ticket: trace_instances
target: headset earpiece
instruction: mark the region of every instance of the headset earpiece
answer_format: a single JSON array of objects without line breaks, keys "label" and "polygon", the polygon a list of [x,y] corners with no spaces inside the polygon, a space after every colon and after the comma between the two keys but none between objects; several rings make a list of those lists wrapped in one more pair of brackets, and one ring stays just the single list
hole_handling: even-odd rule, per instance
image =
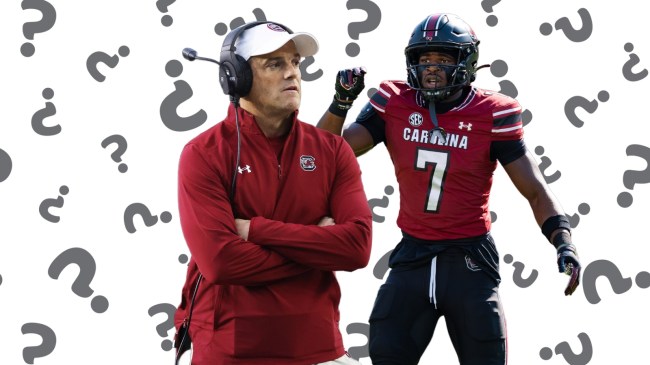
[{"label": "headset earpiece", "polygon": [[226,37],[221,48],[220,61],[219,81],[224,93],[233,97],[244,97],[250,92],[253,80],[251,67],[247,60],[235,53],[236,48],[235,44],[237,40],[244,31],[255,26],[268,23],[277,25],[285,29],[289,34],[294,33],[287,27],[278,23],[266,21],[257,21],[245,24],[231,31]]}]

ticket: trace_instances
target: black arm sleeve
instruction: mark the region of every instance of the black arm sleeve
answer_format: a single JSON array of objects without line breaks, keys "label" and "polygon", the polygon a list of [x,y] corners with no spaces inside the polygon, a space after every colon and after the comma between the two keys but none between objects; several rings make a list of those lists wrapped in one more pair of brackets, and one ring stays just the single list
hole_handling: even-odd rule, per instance
[{"label": "black arm sleeve", "polygon": [[498,141],[494,141],[491,143],[490,154],[491,161],[498,160],[502,166],[504,166],[522,156],[526,153],[526,147],[522,138],[518,140]]},{"label": "black arm sleeve", "polygon": [[361,112],[358,116],[355,122],[361,125],[367,129],[371,135],[373,139],[373,146],[385,141],[385,121],[381,118],[372,105],[368,102],[364,107]]}]

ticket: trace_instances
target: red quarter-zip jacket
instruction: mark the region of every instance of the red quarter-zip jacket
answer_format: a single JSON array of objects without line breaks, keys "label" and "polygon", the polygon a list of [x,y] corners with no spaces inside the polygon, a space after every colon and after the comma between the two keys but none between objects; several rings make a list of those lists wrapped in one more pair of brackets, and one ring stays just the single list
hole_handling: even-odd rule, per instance
[{"label": "red quarter-zip jacket", "polygon": [[[180,157],[178,181],[179,214],[183,233],[192,257],[189,264],[181,302],[175,315],[177,329],[189,313],[190,300],[200,271],[203,277],[196,296],[190,329],[193,345],[193,364],[289,364],[304,365],[332,360],[345,354],[339,327],[339,303],[341,293],[334,271],[352,271],[367,266],[370,254],[372,217],[363,187],[358,163],[349,145],[340,137],[298,120],[296,112],[279,161],[271,145],[251,114],[230,104],[226,119],[192,139],[183,149]],[[251,219],[248,241],[238,236],[234,218]],[[241,134],[240,163],[236,169],[237,140],[235,111],[239,117]],[[327,227],[316,226],[323,216],[331,216],[337,224]],[[229,198],[234,173],[236,177],[234,203]]]}]

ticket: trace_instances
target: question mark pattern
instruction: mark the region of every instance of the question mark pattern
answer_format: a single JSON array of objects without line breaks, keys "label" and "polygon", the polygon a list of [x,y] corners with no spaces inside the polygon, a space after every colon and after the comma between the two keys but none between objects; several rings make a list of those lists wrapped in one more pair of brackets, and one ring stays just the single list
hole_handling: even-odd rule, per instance
[{"label": "question mark pattern", "polygon": [[[216,34],[222,36],[227,34],[229,30],[226,24],[220,22],[214,26],[214,30]],[[255,17],[255,21],[268,21],[264,12],[261,8],[257,8],[252,11]],[[237,17],[230,22],[230,30],[234,29],[246,23],[242,17]]]},{"label": "question mark pattern", "polygon": [[[125,138],[120,135],[116,134],[105,138],[101,143],[101,147],[105,148],[113,143],[117,144],[117,148],[111,155],[112,160],[116,162],[122,162],[122,156],[125,152],[127,148],[127,142]],[[124,173],[128,170],[128,166],[124,163],[120,163],[118,166],[118,171]]]},{"label": "question mark pattern", "polygon": [[[53,103],[48,101],[45,106],[45,108],[41,109],[34,113],[33,117],[31,122],[32,128],[37,134],[44,136],[51,136],[60,133],[62,129],[60,125],[48,126],[50,127],[44,125],[43,122],[45,118],[50,117],[56,114],[56,108]],[[46,88],[42,91],[42,95],[46,100],[50,100],[54,95],[54,91],[50,88]]]},{"label": "question mark pattern", "polygon": [[[369,0],[347,0],[346,4],[347,10],[354,9],[364,10],[367,14],[367,19],[362,22],[356,22],[348,24],[348,33],[350,37],[355,40],[359,40],[360,34],[370,32],[376,29],[379,25],[381,21],[381,9],[373,2]],[[352,42],[347,45],[345,49],[348,56],[353,57],[359,56],[360,48],[357,43]]]},{"label": "question mark pattern", "polygon": [[[566,17],[562,17],[555,22],[555,30],[562,30],[568,39],[573,42],[582,42],[588,39],[592,35],[593,25],[591,16],[588,10],[584,8],[581,8],[577,11],[579,15],[583,26],[579,30],[572,27],[570,20]],[[539,29],[541,34],[547,36],[551,34],[553,30],[553,26],[548,23],[542,23]]]},{"label": "question mark pattern", "polygon": [[[104,52],[100,51],[96,51],[87,58],[86,67],[88,71],[92,78],[99,82],[103,82],[106,78],[104,74],[99,71],[98,66],[101,62],[102,63],[111,68],[115,68],[118,64],[120,59],[117,55],[110,56]],[[127,57],[130,53],[130,49],[126,46],[121,46],[118,50],[119,56],[123,57]]]},{"label": "question mark pattern", "polygon": [[634,50],[634,45],[628,42],[624,46],[624,50],[630,54],[629,59],[622,67],[622,72],[625,79],[629,81],[639,81],[643,79],[648,76],[648,70],[644,68],[644,69],[636,73],[632,71],[633,67],[640,63],[640,57],[634,53],[630,53]]},{"label": "question mark pattern", "polygon": [[[156,2],[156,6],[160,12],[165,13],[169,12],[168,11],[168,6],[174,3],[177,0],[159,0],[157,1]],[[173,18],[169,15],[165,15],[161,18],[161,22],[163,26],[168,27],[173,23]]]},{"label": "question mark pattern", "polygon": [[[614,293],[619,294],[623,294],[632,288],[632,279],[624,277],[616,265],[607,260],[601,259],[592,262],[585,267],[583,277],[583,291],[588,302],[592,304],[597,304],[602,300],[596,286],[596,282],[599,277],[604,276],[609,282]],[[642,271],[635,276],[635,282],[638,287],[644,289],[650,287],[650,273]]]},{"label": "question mark pattern", "polygon": [[[190,85],[185,80],[178,80],[174,82],[175,90],[163,99],[160,108],[160,116],[163,123],[170,130],[179,132],[192,130],[201,126],[207,121],[207,113],[202,109],[191,115],[186,117],[182,117],[178,115],[177,109],[181,104],[189,99],[193,96],[193,91]],[[166,65],[165,70],[168,76],[175,78],[182,74],[183,68],[181,62],[174,60],[170,60]]]},{"label": "question mark pattern", "polygon": [[566,214],[567,219],[569,220],[570,226],[572,228],[576,228],[580,222],[580,215],[586,215],[590,212],[591,208],[588,203],[581,203],[578,207],[578,213],[572,215]]},{"label": "question mark pattern", "polygon": [[[168,335],[168,331],[174,328],[174,315],[177,308],[173,305],[168,303],[161,303],[153,306],[149,308],[148,312],[149,316],[153,317],[155,315],[161,313],[166,313],[167,319],[163,323],[159,324],[156,328],[157,333],[162,337],[166,337]],[[161,343],[161,348],[165,351],[170,351],[173,346],[173,342],[167,339]]]},{"label": "question mark pattern", "polygon": [[[524,264],[518,261],[511,264],[515,269],[513,276],[513,281],[518,287],[523,288],[527,288],[531,286],[536,280],[539,274],[537,270],[533,269],[526,279],[522,275],[525,268]],[[506,254],[503,259],[505,263],[509,264],[513,262],[513,256],[509,254]]]},{"label": "question mark pattern", "polygon": [[[374,223],[375,222],[381,223],[384,222],[385,219],[386,218],[374,212],[376,207],[387,208],[389,204],[389,198],[386,196],[384,196],[380,199],[375,198],[367,200],[372,213]],[[389,185],[384,188],[384,193],[389,196],[394,193],[394,188]]]},{"label": "question mark pattern", "polygon": [[366,337],[366,341],[365,345],[361,346],[350,347],[347,351],[351,358],[358,360],[365,357],[369,357],[369,345],[368,341],[369,337],[369,324],[365,323],[350,323],[346,328],[346,332],[349,334],[361,334]]},{"label": "question mark pattern", "polygon": [[[623,184],[627,189],[632,190],[636,184],[644,184],[650,182],[650,148],[640,145],[635,144],[627,146],[626,153],[629,156],[636,156],[645,160],[646,164],[646,168],[642,171],[637,171],[629,170],[624,172],[623,179]],[[632,195],[628,192],[623,192],[618,195],[617,200],[619,206],[626,208],[632,205],[633,199]]]},{"label": "question mark pattern", "polygon": [[7,152],[0,148],[0,183],[1,183],[7,179],[10,175],[12,170],[13,164],[12,160],[10,156]]},{"label": "question mark pattern", "polygon": [[[508,66],[506,62],[502,60],[494,60],[490,65],[490,70],[493,76],[498,77],[503,77],[507,74],[508,70]],[[501,80],[499,83],[500,88],[499,92],[503,94],[511,97],[516,98],[518,94],[518,91],[514,83],[509,80]],[[532,119],[532,113],[528,109],[524,109],[521,114],[523,125],[524,127],[530,123]]]},{"label": "question mark pattern", "polygon": [[[71,264],[76,264],[79,268],[79,275],[72,285],[72,290],[75,294],[84,298],[90,297],[95,291],[89,287],[95,275],[96,269],[95,260],[89,252],[82,248],[76,247],[66,250],[56,257],[48,269],[48,275],[53,279],[58,279],[63,270]],[[105,297],[100,295],[95,297],[91,301],[91,307],[94,312],[99,313],[103,313],[108,309],[109,303]]]},{"label": "question mark pattern", "polygon": [[[26,39],[30,40],[34,40],[34,35],[37,33],[42,33],[51,29],[54,25],[56,21],[56,10],[49,2],[42,0],[22,0],[21,5],[23,10],[37,10],[41,12],[42,18],[36,22],[25,23],[23,26],[23,33]],[[27,42],[22,45],[20,50],[22,55],[25,57],[31,57],[35,52],[35,48],[33,44],[29,42]]]},{"label": "question mark pattern", "polygon": [[[570,365],[586,365],[591,361],[593,354],[593,348],[591,340],[587,334],[583,332],[578,334],[578,338],[581,344],[583,350],[578,354],[574,353],[569,344],[565,341],[558,344],[555,348],[555,355],[562,355],[565,361]],[[553,356],[553,352],[549,347],[545,347],[540,350],[540,357],[544,360],[549,360]]]},{"label": "question mark pattern", "polygon": [[[89,287],[96,272],[95,260],[87,250],[76,247],[64,251],[49,265],[48,274],[53,279],[58,279],[62,271],[73,263],[79,266],[79,275],[72,286],[72,292],[81,297],[88,298],[95,292]],[[164,125],[172,131],[187,131],[200,127],[207,119],[207,114],[202,110],[189,117],[180,117],[176,111],[179,105],[192,97],[192,90],[184,80],[174,82],[175,89],[160,105],[160,114]],[[603,275],[607,278],[614,293],[623,294],[631,289],[633,279],[624,277],[616,265],[606,260],[595,260],[583,270],[583,288],[587,302],[596,304],[602,301],[596,287],[596,280]],[[591,37],[593,26],[590,12],[583,8],[577,11],[583,26],[576,30],[567,17],[556,20],[554,29],[550,22],[540,25],[540,31],[545,37],[560,29],[571,42],[583,42]],[[25,0],[20,3],[23,10],[32,9],[42,13],[41,21],[23,24],[24,39],[33,41],[35,34],[49,31],[56,23],[56,10],[49,2],[42,0]],[[366,21],[348,24],[348,34],[351,39],[359,41],[359,34],[375,31],[381,22],[381,9],[374,2],[367,0],[350,0],[345,3],[348,10],[355,9],[364,10],[368,15]],[[38,323],[25,323],[22,328],[23,334],[38,334],[44,339],[40,346],[23,348],[23,360],[32,365],[35,358],[48,356],[55,349],[56,336],[50,328]],[[42,94],[46,102],[45,108],[37,111],[32,118],[32,128],[38,135],[51,136],[61,133],[61,125],[45,126],[44,119],[56,115],[56,109],[51,100],[55,92],[50,88],[44,88]],[[590,337],[581,332],[578,336],[583,350],[577,355],[565,341],[555,346],[555,355],[562,355],[569,365],[588,364],[593,353]],[[630,41],[623,46],[629,57],[622,66],[622,74],[627,81],[637,82],[647,78],[648,69],[642,68],[639,56],[633,52],[635,46]],[[135,233],[134,215],[140,215],[148,228],[159,221],[143,203],[133,203],[124,211],[124,224],[129,233]],[[599,103],[576,95],[565,103],[565,114],[574,127],[582,127],[584,122],[577,117],[576,111],[579,107],[590,113],[594,113]],[[103,52],[95,52],[88,57],[86,67],[92,78],[101,83],[107,78],[97,69],[100,63],[114,69],[120,61],[118,55],[110,56]],[[156,327],[157,334],[165,338],[173,327],[172,315],[176,308],[170,303],[160,303],[149,308],[149,317],[165,312],[167,319]],[[533,284],[539,274],[533,269],[526,279],[522,275],[526,268],[522,262],[514,262],[512,255],[504,255],[504,262],[514,264],[513,282],[520,288],[527,288]],[[63,196],[70,190],[64,185],[59,188],[60,197],[42,200],[39,210],[42,218],[56,224],[61,218],[49,212],[51,208],[63,208]],[[623,175],[624,185],[630,191],[637,184],[650,183],[650,167],[640,171],[627,170]],[[102,140],[102,148],[116,142],[119,148],[110,157],[119,163],[126,147],[126,140],[119,134]],[[0,148],[0,184],[9,178],[14,163],[8,153]],[[382,280],[389,269],[388,262],[392,250],[388,250],[378,261],[372,270],[375,278]],[[312,56],[300,63],[304,81],[315,81],[323,75],[322,68],[312,73],[306,70],[315,63]],[[628,156],[637,156],[650,163],[650,148],[640,145],[629,145],[626,151]],[[367,201],[373,210],[373,221],[380,223],[386,219],[374,212],[374,208],[388,208],[388,196],[378,199]],[[581,216],[589,213],[590,205],[583,203],[578,206],[578,214],[567,215],[572,228],[577,228]],[[369,328],[366,323],[353,322],[346,327],[347,334],[362,334],[368,338]],[[102,296],[95,296],[91,301],[91,308],[96,313],[104,313],[108,307],[108,300]],[[516,97],[518,93],[516,86],[510,80],[500,80],[499,85],[503,94]],[[167,75],[173,78],[180,76],[183,67],[180,62],[173,60],[166,65]],[[492,63],[491,71],[497,78],[507,74],[507,64],[500,59]],[[634,281],[639,288],[650,288],[650,273],[639,271]],[[357,359],[368,356],[367,345],[349,348],[350,355]],[[618,197],[619,206],[626,208],[633,204],[630,192],[621,192]],[[20,51],[25,58],[36,54],[33,42],[25,42]],[[485,12],[492,13],[500,0],[482,0],[481,5]],[[156,5],[160,13],[166,13],[175,0],[157,0]],[[344,49],[349,57],[356,57],[360,52],[359,44],[352,42]],[[222,22],[213,28],[218,35],[225,35],[229,28]],[[539,352],[542,359],[549,360],[554,352],[546,346]],[[548,184],[557,181],[561,175],[558,171],[544,176]],[[257,20],[267,20],[264,12],[258,8],[252,11]],[[172,17],[167,14],[161,18],[162,25],[168,27],[173,23]],[[548,170],[551,160],[542,155],[541,171]],[[527,109],[521,114],[525,126],[532,118],[532,114]],[[499,19],[491,13],[485,21],[493,28]],[[245,23],[242,17],[231,20],[230,29]],[[598,95],[598,101],[605,102],[609,99],[609,93],[603,90]],[[131,50],[123,45],[118,51],[119,56],[127,57]],[[162,212],[159,219],[165,223],[171,221],[171,213]],[[160,346],[165,351],[171,350],[171,340],[165,339]],[[179,263],[186,264],[190,258],[182,253],[178,258]],[[126,164],[120,163],[117,170],[126,172]],[[387,186],[384,194],[391,195],[394,188]],[[535,152],[541,156],[545,151],[539,145]],[[368,97],[378,90],[371,88],[367,90]],[[496,222],[496,213],[490,212],[492,222]]]},{"label": "question mark pattern", "polygon": [[[483,0],[482,2],[481,0],[481,5],[484,11],[488,13],[492,13],[494,5],[498,4],[501,0]],[[490,15],[486,18],[486,22],[489,26],[493,27],[497,25],[498,23],[498,18],[494,15]]]},{"label": "question mark pattern", "polygon": [[22,335],[29,334],[35,334],[40,336],[42,340],[41,344],[37,346],[25,347],[23,350],[23,360],[28,364],[34,364],[34,360],[37,358],[45,357],[53,352],[56,346],[56,334],[51,328],[43,324],[30,322],[31,323],[25,323],[21,328]]},{"label": "question mark pattern", "polygon": [[382,281],[386,273],[389,269],[389,263],[390,255],[392,254],[393,250],[391,249],[382,256],[375,265],[373,269],[373,273],[374,277]]},{"label": "question mark pattern", "polygon": [[[135,233],[136,229],[134,223],[134,219],[135,215],[140,215],[144,223],[148,228],[154,225],[158,222],[158,218],[156,215],[152,215],[149,209],[144,204],[140,203],[132,203],[125,209],[124,216],[124,224],[127,232],[131,233]],[[171,213],[165,211],[160,214],[160,219],[163,223],[167,223],[171,221],[172,217]]]},{"label": "question mark pattern", "polygon": [[603,90],[598,93],[597,96],[598,102],[597,100],[590,101],[585,98],[581,96],[574,96],[568,99],[564,107],[565,114],[568,119],[574,127],[581,128],[585,123],[578,117],[576,112],[577,108],[581,108],[588,112],[588,113],[593,114],[597,109],[599,105],[598,101],[606,103],[609,99],[610,95],[607,91]]},{"label": "question mark pattern", "polygon": [[546,183],[550,184],[556,181],[561,177],[561,171],[556,171],[549,175],[547,175],[546,171],[550,166],[552,162],[549,157],[543,156],[545,149],[541,146],[537,146],[534,150],[537,155],[541,156],[541,163],[539,164],[539,168],[542,173]]},{"label": "question mark pattern", "polygon": [[57,223],[60,221],[60,217],[54,215],[49,211],[51,207],[62,208],[65,201],[61,195],[66,195],[70,192],[68,186],[62,185],[59,190],[60,195],[56,199],[49,198],[42,201],[39,207],[39,212],[42,217],[46,220],[53,223]]}]

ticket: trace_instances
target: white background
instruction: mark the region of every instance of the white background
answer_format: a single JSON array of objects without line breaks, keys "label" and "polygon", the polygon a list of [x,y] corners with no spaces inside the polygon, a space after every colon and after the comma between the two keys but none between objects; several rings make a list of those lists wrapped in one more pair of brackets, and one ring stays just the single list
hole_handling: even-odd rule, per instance
[{"label": "white background", "polygon": [[[480,1],[375,1],[383,14],[379,26],[353,40],[348,33],[348,24],[366,20],[365,11],[346,8],[346,1],[176,1],[167,7],[174,24],[164,27],[154,1],[50,1],[57,13],[54,27],[27,40],[22,31],[24,23],[40,21],[39,11],[22,9],[20,0],[0,2],[0,49],[2,53],[0,147],[12,159],[12,171],[0,185],[0,363],[24,364],[23,349],[41,345],[39,336],[20,332],[25,323],[41,323],[56,332],[56,346],[52,352],[35,360],[36,364],[112,364],[117,363],[172,364],[172,352],[161,349],[161,343],[174,337],[170,319],[164,312],[150,317],[149,308],[160,303],[178,304],[186,268],[178,256],[189,254],[181,233],[177,211],[176,176],[180,148],[190,139],[223,118],[228,101],[218,85],[216,64],[182,60],[181,49],[192,46],[203,56],[217,58],[224,36],[214,33],[215,25],[240,17],[253,22],[253,9],[261,8],[268,19],[316,35],[321,48],[308,72],[324,71],[323,77],[303,84],[301,119],[314,125],[331,101],[336,70],[361,65],[367,67],[366,88],[376,88],[381,80],[405,78],[403,50],[414,26],[432,12],[454,12],[471,24],[481,41],[479,64],[502,60],[509,65],[507,74],[499,79],[483,68],[474,85],[499,91],[499,81],[510,80],[518,87],[518,101],[534,115],[524,135],[530,150],[541,145],[552,162],[546,173],[561,172],[561,178],[549,185],[569,215],[577,214],[580,203],[589,204],[589,213],[581,216],[573,235],[584,265],[600,259],[612,261],[627,279],[648,268],[647,210],[650,205],[650,187],[638,182],[632,191],[623,186],[623,172],[647,170],[647,160],[624,153],[629,144],[650,145],[646,109],[649,80],[627,81],[621,70],[631,55],[622,48],[630,41],[641,60],[634,72],[650,67],[646,19],[637,2],[539,1],[504,1],[494,5],[492,14],[498,16],[498,25],[489,27]],[[507,316],[509,364],[581,364],[559,353],[542,360],[540,350],[566,341],[576,355],[584,351],[577,335],[586,332],[594,349],[589,364],[605,364],[624,359],[642,359],[647,352],[642,329],[650,324],[647,314],[648,293],[634,283],[625,293],[615,294],[606,278],[597,280],[601,303],[589,304],[581,286],[571,298],[563,295],[566,277],[557,273],[554,251],[540,232],[527,205],[499,166],[496,173],[490,208],[498,216],[492,227],[501,258],[508,254],[525,264],[524,278],[537,269],[539,278],[527,289],[513,284],[514,265],[501,262],[501,295]],[[365,335],[345,333],[349,323],[366,323],[380,281],[371,273],[378,260],[398,242],[400,234],[395,224],[399,199],[396,188],[386,208],[375,209],[386,221],[374,224],[372,257],[367,269],[337,274],[343,290],[341,327],[346,348],[365,346]],[[194,95],[178,107],[178,116],[189,116],[203,108],[209,119],[200,127],[184,132],[171,131],[162,123],[159,108],[178,79],[191,84]],[[48,267],[60,253],[72,247],[81,247],[93,256],[97,268],[90,285],[95,293],[84,299],[70,289],[81,270],[75,265],[68,266],[56,280],[48,276]],[[397,186],[387,152],[382,144],[359,159],[368,198],[383,198],[386,185]],[[594,24],[589,39],[572,43],[560,29],[542,36],[539,25],[567,17],[577,30],[582,26],[577,10],[586,7]],[[602,89],[611,95],[593,114],[577,111],[585,126],[576,129],[563,113],[566,100],[577,95],[593,101]],[[442,320],[421,364],[457,364]],[[153,216],[170,211],[173,220],[148,227],[135,216],[136,233],[126,232],[123,215],[128,205],[138,202],[147,206]],[[87,57],[98,50],[114,56],[123,45],[131,51],[113,68],[98,66],[107,79],[97,83],[86,70]],[[31,127],[32,116],[46,105],[41,91],[51,87],[56,114],[43,120],[46,126],[61,125],[61,134],[40,136]],[[123,135],[129,144],[122,158],[129,171],[121,174],[111,156],[116,144],[103,149],[101,142],[113,133]],[[41,201],[57,198],[61,185],[70,188],[62,207],[49,210],[61,220],[53,224],[39,215]],[[166,74],[165,66],[171,59],[181,61],[184,72],[174,79]],[[90,301],[99,294],[110,301],[104,314],[91,310]],[[628,208],[619,207],[616,198],[623,190],[632,193],[635,202]],[[35,45],[35,55],[24,58],[19,49],[26,40]],[[346,55],[345,46],[354,40],[362,50],[356,58]],[[368,99],[362,94],[350,114],[354,116]],[[162,323],[168,330],[163,337],[155,329]],[[366,356],[360,363],[371,364]]]}]

